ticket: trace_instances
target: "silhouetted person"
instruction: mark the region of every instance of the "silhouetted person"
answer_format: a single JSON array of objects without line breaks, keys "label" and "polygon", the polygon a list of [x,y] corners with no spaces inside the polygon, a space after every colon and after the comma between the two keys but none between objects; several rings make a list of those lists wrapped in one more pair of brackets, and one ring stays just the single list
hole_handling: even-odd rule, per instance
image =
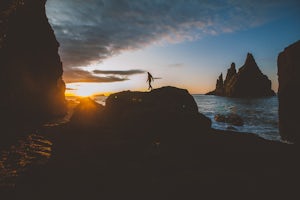
[{"label": "silhouetted person", "polygon": [[155,80],[154,79],[152,75],[148,72],[147,71],[148,76],[147,81],[149,84],[148,90],[152,90],[152,87],[151,82]]}]

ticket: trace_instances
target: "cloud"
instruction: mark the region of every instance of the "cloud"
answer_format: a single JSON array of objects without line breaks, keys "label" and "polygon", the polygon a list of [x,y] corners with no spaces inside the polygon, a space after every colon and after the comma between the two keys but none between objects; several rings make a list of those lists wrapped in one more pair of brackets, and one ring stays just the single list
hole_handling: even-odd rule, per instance
[{"label": "cloud", "polygon": [[146,72],[144,70],[140,70],[136,69],[137,70],[127,70],[123,71],[117,70],[94,70],[93,73],[96,74],[109,75],[107,74],[111,75],[129,76],[128,75],[142,74]]},{"label": "cloud", "polygon": [[[289,0],[226,0],[222,1],[202,0],[87,0],[83,1],[77,0],[47,0],[47,15],[54,30],[57,38],[61,45],[60,52],[65,69],[72,70],[72,67],[85,66],[102,60],[127,50],[139,49],[154,43],[172,43],[195,40],[208,35],[215,35],[225,33],[229,33],[261,25],[262,24],[274,17],[274,11],[280,11],[286,8],[282,5],[290,5],[298,6],[297,1]],[[85,74],[89,78],[97,80],[102,79],[105,81],[114,81],[118,77],[98,77],[91,74]],[[75,70],[73,74],[82,79],[84,73]],[[71,78],[70,71],[66,71],[65,78]]]},{"label": "cloud", "polygon": [[65,70],[64,73],[64,79],[65,79],[67,83],[74,82],[113,82],[117,82],[129,80],[127,77],[121,77],[112,75],[110,76],[97,76],[88,71],[77,69],[72,69],[70,70]]}]

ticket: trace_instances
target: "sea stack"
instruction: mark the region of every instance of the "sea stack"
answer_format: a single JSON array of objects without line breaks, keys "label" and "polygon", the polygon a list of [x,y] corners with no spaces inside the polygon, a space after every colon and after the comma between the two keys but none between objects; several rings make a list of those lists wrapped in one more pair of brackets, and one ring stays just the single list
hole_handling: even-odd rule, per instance
[{"label": "sea stack", "polygon": [[259,68],[252,54],[248,53],[246,60],[243,66],[239,68],[238,72],[236,72],[235,63],[232,63],[230,68],[228,69],[225,81],[221,80],[221,75],[217,81],[216,89],[213,91],[206,94],[212,95],[225,96],[229,97],[250,98],[255,98],[273,96],[275,95],[274,91],[271,88],[271,82],[266,75],[263,74]]},{"label": "sea stack", "polygon": [[1,118],[8,122],[25,121],[32,122],[36,120],[42,121],[59,115],[63,115],[66,112],[64,90],[65,92],[65,84],[62,78],[63,71],[62,64],[58,52],[59,44],[49,23],[46,15],[45,8],[46,0],[6,0],[0,2],[0,61],[1,71],[0,75],[1,95],[0,103],[1,109]]},{"label": "sea stack", "polygon": [[300,41],[298,41],[284,49],[284,51],[279,54],[277,62],[278,66],[278,74],[279,88],[278,92],[279,102],[279,129],[282,139],[290,141],[299,144],[300,140],[300,120],[299,116],[300,110],[300,94],[299,96],[300,80],[299,78],[300,74]]}]

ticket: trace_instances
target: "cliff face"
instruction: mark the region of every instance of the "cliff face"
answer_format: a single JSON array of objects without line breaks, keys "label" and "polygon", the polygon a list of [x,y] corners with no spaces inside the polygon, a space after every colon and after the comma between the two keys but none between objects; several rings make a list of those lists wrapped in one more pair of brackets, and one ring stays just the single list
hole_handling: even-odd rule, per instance
[{"label": "cliff face", "polygon": [[300,100],[299,91],[300,85],[300,81],[299,77],[300,73],[300,41],[295,43],[284,49],[284,51],[279,54],[277,62],[278,66],[278,74],[279,88],[278,92],[279,100],[279,126],[280,134],[283,139],[291,141],[299,144],[300,138],[300,117],[299,119],[300,108],[299,104]]},{"label": "cliff face", "polygon": [[1,69],[0,78],[1,93],[2,97],[0,101],[2,115],[9,121],[13,121],[18,119],[33,120],[37,119],[41,120],[50,118],[54,116],[65,114],[65,96],[64,98],[65,85],[62,79],[62,64],[58,52],[59,44],[49,23],[45,11],[45,0],[4,0],[0,2],[0,65]]},{"label": "cliff face", "polygon": [[223,96],[234,97],[262,97],[271,96],[275,95],[274,91],[271,88],[271,82],[266,75],[261,72],[254,59],[252,54],[248,53],[245,63],[239,70],[237,74],[236,70],[235,65],[236,64],[232,63],[230,68],[228,69],[225,81],[221,81],[220,77],[218,78],[216,89],[208,94]]}]

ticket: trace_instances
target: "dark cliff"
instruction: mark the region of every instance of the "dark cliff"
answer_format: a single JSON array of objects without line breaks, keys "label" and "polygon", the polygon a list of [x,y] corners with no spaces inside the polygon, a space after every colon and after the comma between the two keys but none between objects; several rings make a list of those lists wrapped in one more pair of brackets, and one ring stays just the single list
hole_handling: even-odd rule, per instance
[{"label": "dark cliff", "polygon": [[239,68],[238,74],[236,72],[235,65],[233,62],[227,72],[226,78],[224,83],[221,75],[217,81],[216,89],[208,94],[215,95],[233,97],[261,97],[274,96],[275,94],[271,87],[271,82],[266,75],[263,74],[257,65],[252,55],[248,52],[246,60],[243,66]]},{"label": "dark cliff", "polygon": [[300,120],[299,116],[300,110],[299,101],[300,103],[300,97],[298,93],[300,86],[300,81],[299,77],[300,73],[300,40],[284,49],[284,51],[279,54],[278,59],[278,74],[279,88],[278,92],[279,100],[279,124],[280,134],[283,139],[291,141],[299,144],[300,138]]},{"label": "dark cliff", "polygon": [[42,121],[65,113],[65,99],[64,94],[65,88],[65,84],[62,78],[63,68],[58,52],[59,44],[49,23],[45,11],[45,6],[46,0],[2,0],[0,3],[0,63],[1,71],[0,75],[1,95],[0,103],[2,119],[5,118],[7,122],[25,121],[30,122],[37,120]]}]

